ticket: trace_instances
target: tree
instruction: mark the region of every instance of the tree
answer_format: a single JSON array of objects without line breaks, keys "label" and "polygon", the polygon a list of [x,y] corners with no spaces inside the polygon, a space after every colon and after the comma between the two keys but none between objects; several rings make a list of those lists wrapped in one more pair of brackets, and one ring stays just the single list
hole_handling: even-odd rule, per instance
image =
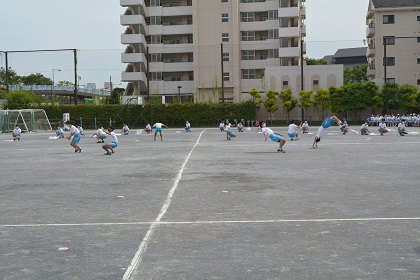
[{"label": "tree", "polygon": [[320,90],[319,88],[314,96],[314,100],[321,109],[321,116],[323,120],[324,118],[324,111],[328,109],[330,106],[330,92],[327,90],[321,88]]},{"label": "tree", "polygon": [[278,108],[275,103],[276,103],[277,100],[276,95],[278,95],[278,92],[272,90],[268,90],[266,93],[267,98],[263,103],[266,109],[270,116],[270,121],[272,118],[272,113],[278,110]]},{"label": "tree", "polygon": [[114,88],[111,93],[110,97],[109,104],[119,104],[120,100],[120,98],[124,93],[125,89],[123,88]]},{"label": "tree", "polygon": [[35,73],[37,74],[31,74],[27,76],[21,78],[21,82],[25,85],[52,85],[53,83],[51,79],[44,76],[40,73]]},{"label": "tree", "polygon": [[333,86],[332,85],[329,89],[330,103],[330,109],[334,112],[339,112],[337,113],[345,112],[345,108],[343,105],[343,101],[342,101],[344,93],[344,89],[343,87],[337,88]]},{"label": "tree", "polygon": [[352,111],[355,113],[356,119],[358,111],[366,109],[370,107],[374,104],[374,98],[377,94],[378,89],[373,82],[359,83],[361,82],[357,82],[342,86],[343,90],[344,88],[342,99],[343,105],[346,111]]},{"label": "tree", "polygon": [[364,83],[368,81],[367,74],[367,65],[358,65],[360,66],[356,66],[349,68],[344,69],[343,76],[345,85],[348,84],[356,82]]},{"label": "tree", "polygon": [[32,104],[37,103],[41,103],[43,97],[37,96],[34,93],[22,90],[15,90],[10,92],[6,95],[6,103],[4,104],[4,108],[11,109],[24,109],[31,108]]},{"label": "tree", "polygon": [[326,60],[322,58],[322,59],[309,58],[305,58],[306,64],[309,65],[326,65],[327,63],[327,61]]},{"label": "tree", "polygon": [[289,122],[289,117],[290,111],[292,111],[297,105],[299,103],[298,99],[293,97],[293,92],[291,88],[288,88],[281,91],[280,90],[279,96],[282,101],[282,106],[286,109],[287,113],[287,122]]},{"label": "tree", "polygon": [[386,113],[388,109],[392,110],[396,110],[400,109],[400,100],[398,92],[399,92],[399,85],[395,83],[390,82],[386,82],[383,86],[382,88],[383,100],[385,111]]},{"label": "tree", "polygon": [[60,81],[56,84],[59,86],[73,86],[74,84],[68,81]]},{"label": "tree", "polygon": [[[8,84],[10,85],[14,85],[19,84],[21,77],[17,75],[15,71],[11,68],[9,66],[8,75]],[[6,84],[5,80],[6,74],[5,68],[1,67],[0,70],[0,85],[1,85],[5,86]]]},{"label": "tree", "polygon": [[260,93],[257,89],[254,88],[250,90],[249,93],[252,96],[254,104],[257,105],[263,103],[262,99],[261,101],[261,97],[262,97]]},{"label": "tree", "polygon": [[418,88],[413,85],[405,84],[399,87],[399,96],[401,109],[403,109],[406,113],[410,113],[417,108],[418,104],[416,100],[419,94]]},{"label": "tree", "polygon": [[302,91],[298,93],[300,97],[299,100],[299,107],[303,109],[303,110],[307,110],[311,107],[313,106],[314,102],[315,101],[311,98],[313,91],[311,90],[307,91]]}]

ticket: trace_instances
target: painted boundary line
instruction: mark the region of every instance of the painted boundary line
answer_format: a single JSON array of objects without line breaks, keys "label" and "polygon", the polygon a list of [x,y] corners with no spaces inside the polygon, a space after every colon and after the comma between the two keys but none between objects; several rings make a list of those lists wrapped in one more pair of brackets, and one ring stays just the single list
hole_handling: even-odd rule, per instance
[{"label": "painted boundary line", "polygon": [[175,225],[206,224],[242,224],[265,223],[288,223],[311,222],[359,222],[368,221],[372,222],[379,221],[407,221],[420,220],[420,217],[392,218],[388,218],[385,217],[381,218],[342,218],[320,219],[289,219],[267,220],[243,220],[209,221],[201,221],[179,222],[163,222],[159,221],[149,222],[137,222],[115,223],[80,223],[58,224],[34,224],[0,225],[0,228],[7,228],[30,227],[58,227],[81,226],[103,226],[136,225]]},{"label": "painted boundary line", "polygon": [[166,199],[155,221],[150,225],[149,229],[146,234],[137,250],[136,254],[132,260],[130,265],[123,276],[123,280],[130,279],[133,273],[137,268],[142,259],[144,253],[147,248],[148,243],[155,229],[162,218],[165,214],[171,203],[172,197],[178,186],[178,184],[181,179],[184,169],[190,158],[194,150],[198,145],[202,135],[206,130],[205,128],[200,134],[195,144],[187,156],[179,171],[177,175],[174,183],[168,194]]}]

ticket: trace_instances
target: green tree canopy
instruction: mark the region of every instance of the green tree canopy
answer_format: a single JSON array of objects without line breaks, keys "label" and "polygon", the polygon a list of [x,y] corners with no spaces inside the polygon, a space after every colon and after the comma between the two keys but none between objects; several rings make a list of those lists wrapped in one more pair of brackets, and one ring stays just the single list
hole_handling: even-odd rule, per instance
[{"label": "green tree canopy", "polygon": [[261,97],[262,97],[260,93],[257,89],[253,88],[249,91],[249,93],[252,97],[253,98],[253,102],[257,105],[263,103],[262,99],[261,101]]},{"label": "green tree canopy", "polygon": [[[15,71],[11,68],[9,66],[8,75],[8,84],[10,85],[19,84],[21,77],[17,75]],[[1,67],[0,70],[0,86],[5,86],[6,84],[5,82],[6,72],[5,68]]]},{"label": "green tree canopy", "polygon": [[9,109],[24,109],[31,108],[34,103],[36,103],[40,104],[42,100],[42,97],[38,96],[31,92],[22,90],[13,90],[15,91],[10,91],[6,96],[6,103],[4,104],[4,108]]},{"label": "green tree canopy", "polygon": [[267,112],[270,114],[270,119],[271,117],[273,112],[277,111],[278,109],[278,108],[275,103],[276,103],[277,99],[276,96],[279,93],[273,90],[268,90],[266,93],[267,98],[263,103]]},{"label": "green tree canopy", "polygon": [[349,68],[344,69],[343,76],[345,85],[348,84],[358,82],[363,83],[367,81],[368,81],[367,74],[367,65],[362,65],[360,66],[356,66]]},{"label": "green tree canopy", "polygon": [[328,109],[330,106],[330,92],[327,90],[320,88],[320,90],[319,88],[314,96],[314,100],[321,109],[322,118],[324,118],[324,111]]},{"label": "green tree canopy", "polygon": [[406,84],[399,86],[399,97],[401,104],[400,103],[402,109],[407,113],[411,113],[415,110],[416,110],[418,106],[417,99],[418,95],[420,94],[417,87],[413,85]]},{"label": "green tree canopy", "polygon": [[23,77],[21,77],[21,82],[26,85],[52,85],[53,83],[51,79],[44,76],[40,73],[35,73],[37,74],[31,74],[27,76]]},{"label": "green tree canopy", "polygon": [[387,82],[383,85],[382,89],[384,108],[386,109],[397,110],[400,108],[400,104],[401,104],[398,92],[399,92],[399,86],[397,83]]},{"label": "green tree canopy", "polygon": [[326,60],[322,58],[322,59],[309,58],[305,58],[306,64],[309,65],[326,65],[327,63],[327,61]]},{"label": "green tree canopy", "polygon": [[119,104],[120,100],[120,95],[121,97],[124,93],[125,89],[123,88],[114,88],[111,93],[110,97],[109,104]]}]

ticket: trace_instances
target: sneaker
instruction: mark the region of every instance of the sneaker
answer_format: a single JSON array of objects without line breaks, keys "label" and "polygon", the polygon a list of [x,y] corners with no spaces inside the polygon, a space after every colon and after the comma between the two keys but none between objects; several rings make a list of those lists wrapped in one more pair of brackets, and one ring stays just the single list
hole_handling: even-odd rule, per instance
[{"label": "sneaker", "polygon": [[111,152],[112,155],[116,154],[115,153],[115,151]]},{"label": "sneaker", "polygon": [[77,150],[79,151],[77,152],[81,153],[83,149],[84,148],[81,148]]},{"label": "sneaker", "polygon": [[78,149],[75,149],[75,153],[79,152],[78,151]]},{"label": "sneaker", "polygon": [[277,149],[278,152],[286,153],[285,152],[283,149]]},{"label": "sneaker", "polygon": [[112,153],[108,152],[103,155],[112,155],[110,154]]},{"label": "sneaker", "polygon": [[102,140],[101,143],[104,143],[104,140]]},{"label": "sneaker", "polygon": [[103,143],[103,141],[98,141],[95,143]]}]

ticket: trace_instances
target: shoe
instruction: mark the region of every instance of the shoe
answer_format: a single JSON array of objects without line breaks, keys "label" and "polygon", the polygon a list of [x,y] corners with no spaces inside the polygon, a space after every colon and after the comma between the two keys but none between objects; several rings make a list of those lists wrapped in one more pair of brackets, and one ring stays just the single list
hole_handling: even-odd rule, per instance
[{"label": "shoe", "polygon": [[110,154],[112,153],[108,152],[103,155],[112,155]]},{"label": "shoe", "polygon": [[295,140],[297,141],[301,139],[297,138]]},{"label": "shoe", "polygon": [[104,140],[102,140],[101,143],[104,143]]},{"label": "shoe", "polygon": [[81,148],[77,150],[79,151],[77,152],[81,153],[83,149]]},{"label": "shoe", "polygon": [[115,151],[110,153],[113,155],[115,154]]},{"label": "shoe", "polygon": [[78,151],[78,149],[75,149],[75,153],[79,152]]},{"label": "shoe", "polygon": [[95,143],[104,143],[102,141],[98,141]]},{"label": "shoe", "polygon": [[283,149],[277,149],[278,152],[286,153],[285,152]]},{"label": "shoe", "polygon": [[294,141],[294,138],[291,138],[291,141]]}]

